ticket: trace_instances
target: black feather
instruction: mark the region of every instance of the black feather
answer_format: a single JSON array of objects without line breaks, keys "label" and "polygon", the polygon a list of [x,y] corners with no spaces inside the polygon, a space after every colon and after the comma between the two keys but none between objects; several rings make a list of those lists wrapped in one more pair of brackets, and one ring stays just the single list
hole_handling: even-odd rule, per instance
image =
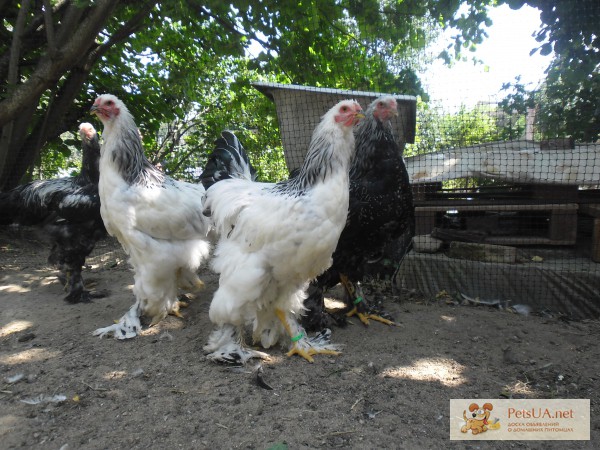
[{"label": "black feather", "polygon": [[[356,152],[350,171],[350,198],[348,218],[333,256],[333,264],[328,270],[311,283],[305,305],[308,310],[303,319],[303,326],[308,329],[321,329],[335,323],[339,323],[339,319],[329,317],[325,312],[324,306],[323,291],[334,286],[340,282],[339,273],[345,274],[353,284],[362,281],[366,274],[386,270],[380,266],[374,269],[371,261],[379,258],[392,247],[394,260],[399,262],[410,248],[415,227],[414,210],[411,187],[401,151],[393,136],[390,122],[377,120],[373,114],[374,105],[381,99],[377,99],[367,110],[365,119],[356,126],[355,131]],[[378,273],[382,276],[393,275]]]},{"label": "black feather", "polygon": [[247,173],[252,181],[256,181],[256,171],[250,162],[247,154],[241,143],[232,132],[226,130],[221,133],[221,137],[216,140],[214,149],[201,175],[201,181],[205,189],[207,189],[217,182],[226,179],[244,177]]},{"label": "black feather", "polygon": [[85,290],[81,276],[82,268],[85,264],[85,259],[92,251],[97,241],[107,234],[100,213],[100,200],[98,192],[100,146],[95,129],[87,133],[81,130],[82,144],[82,166],[80,174],[74,177],[66,177],[48,180],[38,180],[18,186],[11,190],[0,194],[0,224],[15,224],[39,227],[49,239],[52,247],[48,261],[59,268],[59,280],[65,285],[68,292],[65,300],[73,303],[90,300],[90,293]]}]

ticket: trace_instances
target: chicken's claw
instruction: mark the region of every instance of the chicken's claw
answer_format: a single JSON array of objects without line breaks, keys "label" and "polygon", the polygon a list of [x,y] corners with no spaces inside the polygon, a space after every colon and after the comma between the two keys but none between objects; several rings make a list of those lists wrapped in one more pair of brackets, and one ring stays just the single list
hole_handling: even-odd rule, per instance
[{"label": "chicken's claw", "polygon": [[329,339],[331,334],[330,330],[326,329],[309,339],[305,335],[303,331],[297,336],[292,338],[292,346],[287,354],[288,358],[294,355],[299,355],[311,363],[314,362],[313,355],[319,354],[338,355],[342,353],[337,350],[339,346],[335,344],[331,344]]},{"label": "chicken's claw", "polygon": [[377,315],[371,314],[367,314],[367,318],[372,320],[377,321],[386,325],[392,326],[396,326],[397,324],[393,321]]},{"label": "chicken's claw", "polygon": [[366,313],[359,312],[356,306],[346,314],[347,318],[356,315],[363,324],[367,326],[369,325],[369,320],[373,320],[387,325],[392,326],[396,325],[396,323],[390,320],[385,318],[378,315]]},{"label": "chicken's claw", "polygon": [[286,355],[290,357],[294,355],[298,355],[306,359],[309,362],[313,364],[314,360],[308,351],[305,350],[296,346],[297,345],[293,345]]},{"label": "chicken's claw", "polygon": [[321,354],[334,355],[336,356],[341,354],[341,352],[335,350],[327,349],[316,349],[312,347],[308,349],[298,346],[294,344],[291,348],[286,355],[290,357],[294,355],[298,355],[304,358],[309,362],[312,363],[314,362],[314,358],[312,358],[312,355]]},{"label": "chicken's claw", "polygon": [[177,310],[173,310],[170,314],[178,318],[183,319],[184,317],[178,309]]},{"label": "chicken's claw", "polygon": [[180,300],[177,301],[177,306],[180,308],[185,308],[189,307],[190,303],[186,301]]}]

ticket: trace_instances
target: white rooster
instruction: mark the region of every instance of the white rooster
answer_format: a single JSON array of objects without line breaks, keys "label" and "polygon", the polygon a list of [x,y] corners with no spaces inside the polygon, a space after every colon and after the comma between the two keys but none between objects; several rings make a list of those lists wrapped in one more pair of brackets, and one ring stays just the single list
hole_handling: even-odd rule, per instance
[{"label": "white rooster", "polygon": [[101,148],[99,190],[102,218],[108,232],[117,238],[129,256],[134,270],[134,293],[136,300],[133,306],[116,324],[98,329],[93,333],[101,337],[111,333],[118,339],[134,338],[141,329],[140,316],[150,317],[153,326],[168,314],[179,315],[178,288],[201,288],[203,284],[196,275],[197,270],[210,254],[210,244],[207,236],[210,226],[208,218],[203,215],[202,198],[205,192],[203,186],[177,181],[167,176],[151,164],[144,155],[138,129],[130,113],[122,101],[108,93],[97,98],[91,109],[103,123],[103,144]]},{"label": "white rooster", "polygon": [[[209,359],[224,362],[246,362],[250,357],[266,358],[267,354],[245,347],[243,339],[245,325],[252,325],[254,341],[266,349],[278,343],[292,345],[288,355],[298,354],[312,363],[314,354],[321,353],[337,354],[335,345],[329,344],[329,331],[309,340],[296,317],[303,311],[304,290],[309,282],[329,267],[332,261],[332,255],[346,221],[349,199],[349,168],[354,152],[354,139],[352,128],[363,115],[359,103],[346,99],[336,105],[324,115],[315,130],[304,162],[297,177],[276,184],[255,182],[244,177],[221,180],[206,190],[205,208],[212,219],[220,237],[212,263],[213,269],[220,274],[219,287],[215,293],[209,311],[209,317],[218,328],[213,331],[205,347]],[[238,161],[246,161],[243,149],[233,134],[226,131],[216,145],[241,155],[233,158]]]}]

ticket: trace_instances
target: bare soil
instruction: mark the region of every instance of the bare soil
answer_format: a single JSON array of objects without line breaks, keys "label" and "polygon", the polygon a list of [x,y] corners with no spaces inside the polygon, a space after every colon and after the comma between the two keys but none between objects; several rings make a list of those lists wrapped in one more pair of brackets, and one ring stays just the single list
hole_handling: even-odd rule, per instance
[{"label": "bare soil", "polygon": [[[600,420],[596,413],[600,399],[599,321],[567,322],[556,316],[526,316],[505,310],[459,305],[442,297],[428,302],[415,296],[386,296],[385,307],[399,322],[396,328],[373,322],[368,328],[354,320],[346,327],[333,330],[333,341],[344,345],[341,356],[316,356],[313,365],[298,357],[287,357],[284,349],[270,349],[271,360],[242,367],[229,367],[205,361],[203,346],[212,328],[207,312],[218,278],[206,268],[201,275],[207,286],[184,311],[184,319],[169,317],[131,341],[95,338],[90,332],[117,319],[132,305],[132,274],[121,251],[110,241],[100,243],[84,275],[95,290],[110,290],[110,295],[88,304],[67,305],[54,269],[46,264],[47,245],[6,232],[0,234],[0,448],[83,449],[183,449],[308,449],[319,448],[404,449],[489,448],[560,449],[599,448]],[[591,398],[591,440],[558,442],[524,441],[466,442],[449,440],[449,400],[453,398]]]}]

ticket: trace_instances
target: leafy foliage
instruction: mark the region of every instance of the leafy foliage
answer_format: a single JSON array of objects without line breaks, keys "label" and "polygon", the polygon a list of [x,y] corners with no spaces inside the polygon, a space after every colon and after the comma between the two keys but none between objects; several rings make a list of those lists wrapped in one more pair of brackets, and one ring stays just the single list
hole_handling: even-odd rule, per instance
[{"label": "leafy foliage", "polygon": [[502,131],[499,112],[495,106],[480,104],[473,108],[468,108],[462,104],[457,112],[446,113],[441,106],[420,101],[417,106],[418,115],[417,120],[417,131],[414,144],[407,147],[405,154],[409,156],[455,148],[459,148],[482,143],[495,141],[500,138]]},{"label": "leafy foliage", "polygon": [[[49,159],[68,160],[71,149],[59,138],[64,132],[76,130],[78,122],[91,120],[86,112],[97,93],[109,92],[124,99],[140,127],[149,157],[175,176],[193,178],[190,168],[201,167],[219,132],[226,127],[238,132],[264,179],[274,180],[286,175],[273,105],[250,87],[250,82],[257,80],[418,95],[428,100],[417,74],[427,62],[422,52],[441,30],[452,26],[458,31],[440,56],[448,61],[472,49],[486,37],[485,27],[491,25],[486,8],[504,2],[517,9],[526,3],[540,8],[545,26],[539,31],[540,52],[554,51],[557,57],[549,69],[545,92],[546,106],[538,113],[547,123],[546,129],[587,139],[598,138],[598,23],[599,10],[593,0],[471,0],[465,4],[460,0],[307,0],[292,2],[280,0],[189,1],[67,0],[60,1],[25,0],[20,3],[4,2],[0,15],[0,81],[0,143],[0,191],[19,183],[28,168],[44,162],[43,176],[51,175]],[[453,130],[469,141],[468,131]]]},{"label": "leafy foliage", "polygon": [[571,137],[584,142],[596,141],[600,136],[600,107],[598,103],[600,95],[600,8],[596,0],[510,0],[505,3],[514,8],[519,8],[526,3],[541,10],[541,19],[544,24],[537,34],[536,39],[541,45],[532,52],[538,51],[542,54],[555,53],[555,57],[547,71],[546,81],[540,89],[528,90],[518,81],[510,86],[517,91],[510,95],[506,106],[517,107],[526,103],[531,107],[534,103],[537,109],[536,114],[537,129],[541,138]]},{"label": "leafy foliage", "polygon": [[[189,1],[165,1],[71,0],[44,2],[40,0],[24,0],[22,7],[13,2],[0,12],[0,74],[17,73],[0,84],[0,124],[4,138],[0,142],[0,189],[7,189],[19,182],[26,169],[36,161],[43,146],[49,155],[62,145],[59,137],[63,132],[76,129],[78,122],[89,119],[85,113],[97,93],[111,92],[122,98],[135,116],[152,160],[164,162],[174,175],[185,176],[186,158],[191,158],[186,166],[199,165],[221,128],[241,129],[251,154],[260,162],[274,157],[276,170],[263,169],[269,179],[281,173],[282,161],[273,111],[267,100],[250,91],[249,82],[256,79],[342,88],[421,94],[425,96],[416,74],[419,53],[435,35],[435,30],[452,24],[462,28],[456,39],[456,50],[467,48],[482,37],[482,7],[492,0],[480,0],[467,16],[456,21],[454,15],[460,5],[460,1],[374,0],[306,0],[291,2],[281,0]],[[42,65],[47,64],[53,76],[39,76]],[[253,117],[270,110],[267,120]],[[172,128],[169,132],[159,133],[166,123]],[[43,4],[52,6],[45,12]]]},{"label": "leafy foliage", "polygon": [[[447,113],[441,105],[419,101],[417,108],[418,113],[417,122],[417,130],[414,144],[408,145],[404,152],[405,156],[413,156],[426,153],[461,148],[484,143],[497,141],[506,137],[507,129],[514,129],[514,124],[506,120],[506,115],[495,105],[480,104],[470,109],[462,104],[456,112]],[[464,188],[495,184],[490,180],[474,178],[443,181],[444,189]]]}]

